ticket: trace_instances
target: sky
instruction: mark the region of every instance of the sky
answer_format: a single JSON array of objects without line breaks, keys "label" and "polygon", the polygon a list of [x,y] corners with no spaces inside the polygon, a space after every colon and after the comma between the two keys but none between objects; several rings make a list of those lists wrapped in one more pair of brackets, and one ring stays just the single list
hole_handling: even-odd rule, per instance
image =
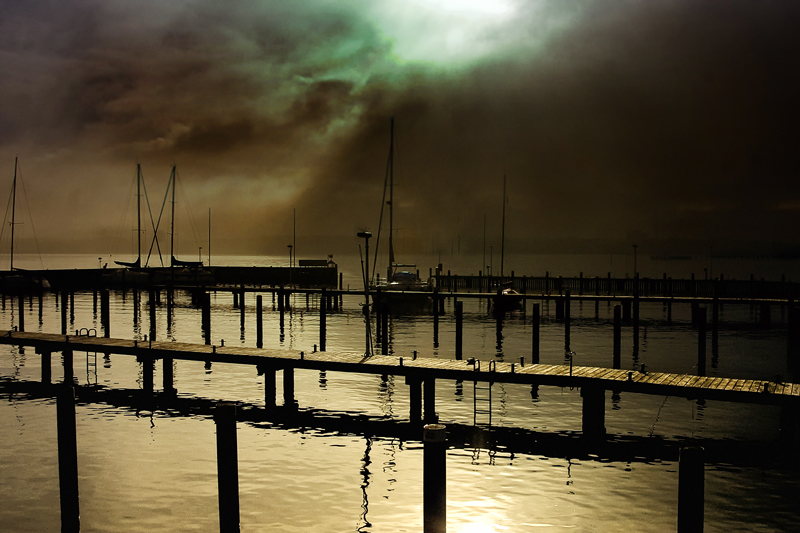
[{"label": "sky", "polygon": [[[199,246],[208,246],[209,218],[216,253],[279,254],[295,241],[301,258],[357,252],[359,230],[378,231],[389,149],[390,119],[394,117],[394,235],[397,254],[459,250],[480,253],[484,240],[499,247],[506,177],[506,242],[516,252],[550,249],[593,251],[634,243],[677,254],[683,241],[728,248],[764,247],[799,248],[800,90],[800,3],[792,1],[600,0],[336,0],[277,1],[143,0],[0,0],[0,194],[10,194],[16,156],[30,223],[17,220],[18,246],[35,238],[41,253],[82,252],[131,255],[134,238],[136,165],[140,163],[153,216],[158,218],[173,164],[177,169],[177,256],[196,257]],[[160,232],[162,246],[168,239],[164,214]]]}]

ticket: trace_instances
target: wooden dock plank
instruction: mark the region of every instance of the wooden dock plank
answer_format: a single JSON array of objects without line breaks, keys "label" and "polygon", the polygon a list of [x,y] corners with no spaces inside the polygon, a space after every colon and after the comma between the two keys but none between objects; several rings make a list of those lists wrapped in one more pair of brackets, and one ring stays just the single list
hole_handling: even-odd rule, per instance
[{"label": "wooden dock plank", "polygon": [[[160,341],[143,341],[97,337],[67,336],[43,333],[0,331],[0,343],[33,346],[37,353],[63,351],[67,349],[115,353],[154,360],[164,358],[219,362],[233,364],[272,365],[276,367],[327,368],[334,371],[400,375],[432,376],[436,378],[515,383],[538,383],[542,377],[547,384],[559,386],[572,386],[578,377],[584,386],[591,384],[607,389],[655,394],[684,395],[695,398],[701,388],[716,398],[743,401],[774,402],[774,396],[797,402],[800,395],[800,384],[771,382],[711,376],[654,372],[647,373],[602,367],[573,366],[570,373],[570,366],[541,364],[519,365],[515,363],[480,361],[480,369],[464,360],[421,358],[416,359],[394,356],[366,356],[356,352],[319,352],[303,354],[297,350],[281,349],[261,349],[238,346],[218,346]],[[769,385],[769,394],[763,393],[764,383]]]}]

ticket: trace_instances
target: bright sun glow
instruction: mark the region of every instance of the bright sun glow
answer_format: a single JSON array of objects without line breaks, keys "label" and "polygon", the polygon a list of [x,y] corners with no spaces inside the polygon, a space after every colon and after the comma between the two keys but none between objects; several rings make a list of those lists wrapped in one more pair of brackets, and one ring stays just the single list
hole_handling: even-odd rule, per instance
[{"label": "bright sun glow", "polygon": [[457,12],[464,14],[489,15],[502,16],[510,14],[513,8],[513,2],[506,0],[418,0],[421,4],[432,9],[443,11]]},{"label": "bright sun glow", "polygon": [[395,41],[394,53],[401,59],[413,61],[423,61],[441,64],[456,64],[486,57],[505,44],[508,32],[503,30],[512,20],[517,7],[513,0],[408,0],[401,2],[373,3],[373,13],[384,33]]}]

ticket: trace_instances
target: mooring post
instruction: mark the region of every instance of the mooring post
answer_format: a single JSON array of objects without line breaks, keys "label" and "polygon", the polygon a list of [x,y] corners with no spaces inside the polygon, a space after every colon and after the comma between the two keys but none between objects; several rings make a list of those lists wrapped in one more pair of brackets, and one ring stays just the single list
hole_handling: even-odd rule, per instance
[{"label": "mooring post", "polygon": [[206,345],[211,345],[211,298],[210,293],[204,291],[202,299],[203,304],[202,311],[202,321],[204,325],[204,334],[205,338],[204,341]]},{"label": "mooring post", "polygon": [[61,296],[61,334],[65,336],[68,332],[67,326],[68,306],[68,295],[67,291],[62,291]]},{"label": "mooring post", "polygon": [[240,315],[240,326],[241,330],[245,330],[245,318],[246,314],[245,297],[245,292],[243,289],[240,293],[239,301]]},{"label": "mooring post", "polygon": [[540,305],[536,303],[532,305],[532,364],[539,364],[540,360]]},{"label": "mooring post", "polygon": [[58,458],[61,517],[61,532],[76,533],[80,531],[79,491],[78,478],[75,396],[75,390],[71,384],[58,385],[57,398],[57,422]]},{"label": "mooring post", "polygon": [[285,300],[282,287],[280,290],[279,288],[277,294],[279,317],[279,327],[282,333],[284,328],[285,320],[284,314],[285,312]]},{"label": "mooring post", "polygon": [[110,292],[106,289],[102,289],[100,297],[101,297],[101,322],[103,326],[104,334],[104,338],[110,338]]},{"label": "mooring post", "polygon": [[73,351],[70,348],[62,350],[63,366],[63,383],[72,385],[74,378]]},{"label": "mooring post", "polygon": [[162,361],[163,366],[162,379],[163,389],[165,393],[170,394],[174,393],[174,379],[173,362],[173,358],[168,358],[164,357]]},{"label": "mooring post", "polygon": [[565,342],[565,351],[569,352],[570,350],[570,297],[571,297],[569,288],[565,291],[564,304],[564,320]]},{"label": "mooring post", "polygon": [[712,325],[711,329],[712,337],[711,341],[712,343],[712,355],[716,355],[718,351],[719,316],[719,301],[717,289],[717,284],[715,281],[714,288],[714,295],[712,303]]},{"label": "mooring post", "polygon": [[702,533],[704,525],[704,468],[703,447],[686,447],[680,449],[679,458],[678,503],[678,520],[677,529],[678,533]]},{"label": "mooring post", "polygon": [[375,322],[375,336],[376,342],[380,342],[382,338],[382,325],[383,327],[382,315],[384,310],[382,304],[383,299],[382,298],[381,289],[377,288],[373,294],[373,306]]},{"label": "mooring post", "polygon": [[231,402],[221,402],[215,407],[214,417],[216,428],[218,487],[218,494],[220,529],[220,533],[238,533],[240,529],[238,470],[238,455],[236,419],[236,405]]},{"label": "mooring post", "polygon": [[584,436],[591,438],[596,438],[605,436],[605,427],[604,423],[605,413],[605,390],[599,387],[591,386],[585,386],[581,388],[581,395],[583,399],[582,412],[582,429]]},{"label": "mooring post", "polygon": [[20,295],[18,299],[18,331],[25,332],[24,307],[24,296]]},{"label": "mooring post", "polygon": [[455,317],[456,321],[455,340],[455,358],[458,360],[462,360],[463,356],[463,301],[457,301],[455,305]]},{"label": "mooring post", "polygon": [[431,377],[426,377],[423,384],[424,392],[423,396],[424,406],[424,412],[423,414],[425,423],[434,423],[438,422],[438,417],[435,408],[435,378]]},{"label": "mooring post", "polygon": [[706,308],[699,308],[697,314],[698,336],[698,361],[697,365],[698,371],[698,375],[702,376],[706,376],[706,314],[707,316]]},{"label": "mooring post", "polygon": [[633,313],[633,348],[635,353],[638,353],[639,341],[639,308],[640,304],[639,289],[639,275],[637,271],[634,277]]},{"label": "mooring post", "polygon": [[319,305],[320,311],[320,322],[319,341],[320,351],[322,352],[326,351],[326,331],[327,327],[326,323],[327,319],[327,298],[326,289],[322,288]]},{"label": "mooring post", "polygon": [[263,314],[262,299],[262,295],[257,295],[256,300],[256,315],[257,313],[256,321],[256,348],[263,348]]},{"label": "mooring post", "polygon": [[140,358],[142,366],[142,384],[143,390],[147,393],[152,393],[154,386],[154,360],[149,358]]},{"label": "mooring post", "polygon": [[424,445],[423,458],[423,497],[424,501],[423,510],[423,533],[446,533],[446,426],[441,424],[426,424],[423,429],[423,441]]},{"label": "mooring post", "polygon": [[269,365],[267,366],[259,367],[259,371],[264,374],[265,384],[265,409],[273,409],[276,405],[276,395],[277,391],[276,380],[276,370],[273,366]]},{"label": "mooring post", "polygon": [[155,341],[156,339],[156,290],[151,288],[149,291],[149,322],[150,328],[149,332],[151,341]]},{"label": "mooring post", "polygon": [[295,389],[294,384],[294,368],[290,366],[286,366],[283,370],[283,391],[284,407],[294,407],[296,404],[294,394]]},{"label": "mooring post", "polygon": [[44,384],[50,383],[52,379],[51,362],[51,351],[41,351],[41,382]]},{"label": "mooring post", "polygon": [[438,340],[439,318],[439,306],[438,302],[439,298],[438,293],[438,288],[434,288],[433,295],[433,342],[434,348],[438,348]]},{"label": "mooring post", "polygon": [[419,423],[422,419],[422,380],[416,377],[406,375],[405,382],[409,387],[410,405],[409,419],[411,423]]},{"label": "mooring post", "polygon": [[556,320],[562,320],[564,317],[564,302],[563,297],[559,296],[555,298],[556,308],[555,316]]},{"label": "mooring post", "polygon": [[613,361],[612,368],[617,369],[621,368],[621,305],[614,305],[613,332]]}]

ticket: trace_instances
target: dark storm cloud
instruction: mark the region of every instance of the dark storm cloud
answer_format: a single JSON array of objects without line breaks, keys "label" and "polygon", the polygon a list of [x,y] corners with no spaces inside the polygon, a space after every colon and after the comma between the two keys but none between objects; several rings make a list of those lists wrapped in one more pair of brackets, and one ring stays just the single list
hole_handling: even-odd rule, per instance
[{"label": "dark storm cloud", "polygon": [[[509,232],[515,240],[575,237],[626,239],[630,234],[668,237],[793,240],[800,204],[797,174],[798,108],[798,9],[795,2],[598,1],[518,3],[514,15],[490,24],[485,16],[459,19],[458,29],[471,37],[449,52],[469,59],[441,61],[447,18],[413,19],[417,4],[407,4],[401,33],[391,34],[391,24],[376,15],[384,4],[365,2],[87,2],[8,2],[0,26],[0,64],[6,74],[0,81],[0,151],[7,160],[15,152],[27,153],[28,175],[60,183],[58,195],[42,186],[37,195],[50,209],[66,194],[95,217],[71,217],[75,226],[93,234],[98,219],[117,223],[113,200],[130,181],[134,160],[141,159],[148,176],[165,176],[176,161],[190,196],[199,206],[214,205],[217,232],[240,251],[263,251],[285,241],[294,208],[298,212],[298,234],[321,247],[350,243],[354,229],[376,228],[388,148],[389,116],[397,118],[396,218],[408,243],[440,248],[457,238],[480,240],[485,213],[492,233],[498,233],[503,173],[509,177]],[[429,43],[431,61],[400,57],[410,38],[421,55]]]}]

